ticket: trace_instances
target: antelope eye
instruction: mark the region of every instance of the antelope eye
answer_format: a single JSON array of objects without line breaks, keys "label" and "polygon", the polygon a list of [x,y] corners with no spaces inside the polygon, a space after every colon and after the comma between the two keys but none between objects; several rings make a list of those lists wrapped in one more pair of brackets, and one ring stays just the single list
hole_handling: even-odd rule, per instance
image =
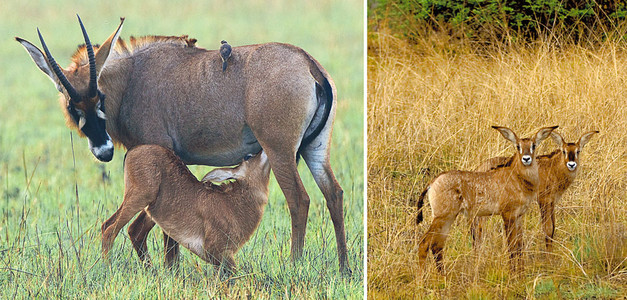
[{"label": "antelope eye", "polygon": [[534,144],[533,143],[531,148],[533,152],[534,150],[535,152],[536,145]]}]

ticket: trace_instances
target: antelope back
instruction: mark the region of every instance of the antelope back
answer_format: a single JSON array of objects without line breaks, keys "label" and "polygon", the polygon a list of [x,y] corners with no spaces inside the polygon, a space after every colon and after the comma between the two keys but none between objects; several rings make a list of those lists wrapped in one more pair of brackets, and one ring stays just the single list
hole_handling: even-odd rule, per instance
[{"label": "antelope back", "polygon": [[[99,47],[92,45],[80,17],[78,18],[86,45],[80,47],[69,68],[65,69],[60,68],[51,54],[38,28],[39,38],[43,48],[43,52],[32,43],[18,37],[15,38],[24,47],[40,70],[44,72],[52,81],[63,96],[60,100],[64,109],[68,126],[77,130],[79,134],[88,138],[91,152],[101,161],[110,161],[113,156],[113,143],[106,130],[106,113],[104,107],[105,96],[98,88],[98,77],[118,39],[123,23],[123,18],[114,33]],[[83,64],[75,58],[85,54],[88,58],[88,64]]]}]

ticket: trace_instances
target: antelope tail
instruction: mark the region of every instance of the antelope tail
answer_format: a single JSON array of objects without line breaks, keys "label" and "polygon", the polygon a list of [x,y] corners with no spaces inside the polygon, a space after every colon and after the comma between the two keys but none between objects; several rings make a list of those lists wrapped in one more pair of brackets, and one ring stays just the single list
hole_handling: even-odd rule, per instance
[{"label": "antelope tail", "polygon": [[316,82],[316,97],[318,102],[317,107],[311,122],[306,130],[298,151],[300,153],[302,149],[311,143],[320,133],[324,128],[328,120],[331,110],[333,102],[335,97],[329,75],[319,63],[305,51],[301,49],[301,50],[309,60],[309,65],[310,71]]},{"label": "antelope tail", "polygon": [[424,199],[430,187],[431,186],[427,186],[424,190],[420,195],[417,202],[418,212],[416,220],[416,224],[420,224],[423,220],[423,211]]}]

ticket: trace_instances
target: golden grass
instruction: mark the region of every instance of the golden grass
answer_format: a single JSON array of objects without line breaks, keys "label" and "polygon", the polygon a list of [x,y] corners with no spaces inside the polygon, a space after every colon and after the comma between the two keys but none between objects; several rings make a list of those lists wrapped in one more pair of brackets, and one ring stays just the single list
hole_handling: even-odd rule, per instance
[{"label": "golden grass", "polygon": [[[448,47],[437,39],[423,41],[417,45],[409,45],[386,34],[380,33],[370,35],[368,66],[368,298],[548,298],[592,297],[613,298],[627,293],[627,94],[627,47],[624,43],[606,42],[592,50],[576,46],[555,48],[546,43],[511,47],[505,50],[477,51],[470,44],[463,47]],[[431,221],[430,206],[426,205],[426,220],[417,227],[415,223],[416,210],[408,200],[418,196],[428,181],[443,171],[454,169],[471,170],[487,158],[514,153],[512,147],[490,125],[510,126],[519,136],[528,136],[542,126],[559,125],[558,131],[569,143],[591,129],[600,131],[582,151],[581,166],[577,179],[559,202],[556,214],[555,251],[551,254],[545,253],[537,205],[533,205],[525,219],[524,270],[516,274],[510,271],[502,233],[500,216],[492,217],[484,232],[485,241],[480,249],[472,250],[467,218],[459,216],[447,241],[444,262],[447,274],[437,273],[432,258],[426,262],[424,271],[417,263],[417,243]],[[549,138],[539,147],[542,153],[555,149],[555,144]]]}]

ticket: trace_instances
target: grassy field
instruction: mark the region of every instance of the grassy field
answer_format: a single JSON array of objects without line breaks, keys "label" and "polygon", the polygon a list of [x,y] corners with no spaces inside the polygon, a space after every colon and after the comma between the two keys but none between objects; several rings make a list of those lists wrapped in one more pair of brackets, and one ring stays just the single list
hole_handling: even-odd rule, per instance
[{"label": "grassy field", "polygon": [[[370,34],[368,45],[368,167],[368,298],[392,298],[508,299],[512,298],[545,299],[581,298],[611,299],[624,297],[627,292],[627,149],[627,105],[627,44],[614,42],[599,42],[593,50],[575,46],[553,47],[554,43],[546,42],[486,50],[469,43],[465,45],[435,35],[411,45],[390,36],[383,31]],[[441,172],[454,169],[471,170],[490,157],[513,154],[514,149],[491,125],[508,126],[521,136],[529,136],[542,126],[559,125],[558,130],[567,141],[574,141],[590,129],[600,131],[582,151],[580,173],[557,207],[555,251],[546,254],[536,203],[525,217],[524,269],[518,273],[510,272],[500,217],[493,217],[484,232],[485,241],[479,249],[473,251],[467,219],[460,215],[452,229],[444,251],[445,274],[438,273],[431,258],[427,260],[425,269],[418,266],[417,251],[419,239],[431,222],[430,205],[426,205],[426,220],[417,227],[415,221],[417,210],[409,204],[409,198],[418,196],[427,183]],[[539,147],[542,154],[557,148],[549,138]]]},{"label": "grassy field", "polygon": [[[364,241],[363,214],[364,171],[363,128],[363,3],[359,1],[319,1],[312,3],[281,1],[249,1],[245,4],[219,1],[109,1],[98,4],[83,1],[27,2],[10,0],[0,3],[0,169],[0,299],[41,298],[202,298],[206,297],[299,298],[362,298]],[[286,202],[275,180],[271,179],[269,203],[260,226],[253,237],[235,257],[239,266],[238,279],[230,286],[218,280],[213,268],[183,248],[179,271],[171,271],[160,265],[145,270],[136,258],[124,229],[115,242],[110,267],[100,262],[100,226],[122,203],[123,185],[122,162],[124,151],[118,148],[112,163],[98,163],[88,149],[87,142],[65,127],[54,87],[13,37],[18,35],[39,45],[35,28],[40,28],[53,54],[62,66],[69,65],[71,55],[82,39],[75,13],[80,14],[93,42],[102,42],[116,27],[121,16],[126,17],[122,38],[151,34],[170,35],[188,34],[199,40],[198,46],[215,50],[223,38],[233,46],[274,41],[292,43],[305,49],[320,61],[334,78],[339,96],[331,159],[337,177],[345,192],[345,217],[351,276],[343,277],[339,274],[333,228],[324,199],[304,164],[299,167],[311,200],[304,257],[295,264],[290,261],[290,219]],[[149,249],[154,261],[162,261],[162,236],[157,228],[149,238]],[[209,167],[192,166],[192,170],[198,176],[205,175]]]}]

